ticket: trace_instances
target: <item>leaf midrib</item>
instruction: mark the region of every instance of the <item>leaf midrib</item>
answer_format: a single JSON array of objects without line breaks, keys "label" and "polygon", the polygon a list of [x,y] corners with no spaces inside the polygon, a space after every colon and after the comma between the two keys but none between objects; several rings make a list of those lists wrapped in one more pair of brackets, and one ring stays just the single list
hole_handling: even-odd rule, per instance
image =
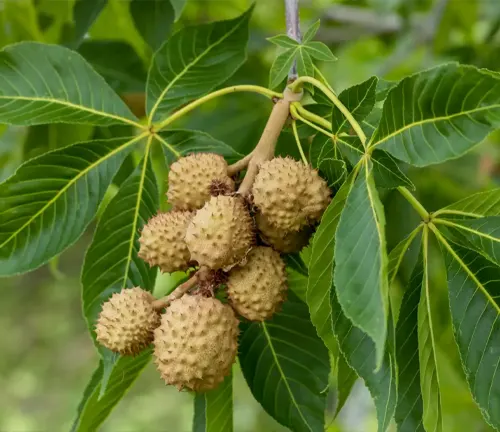
[{"label": "leaf midrib", "polygon": [[305,418],[294,396],[290,386],[286,377],[282,369],[277,355],[275,351],[273,346],[272,341],[268,332],[266,324],[262,321],[261,325],[268,344],[268,346],[272,354],[277,368],[285,385],[290,396],[292,402],[304,423],[308,428],[312,432],[314,432]]},{"label": "leaf midrib", "polygon": [[29,225],[49,207],[56,201],[74,184],[82,177],[104,161],[108,159],[121,151],[125,148],[142,139],[148,134],[144,133],[126,142],[101,158],[91,164],[83,170],[81,171],[74,177],[51,199],[38,211],[30,218],[18,229],[11,234],[4,242],[0,244],[0,248],[4,247],[7,244]]},{"label": "leaf midrib", "polygon": [[[376,142],[368,145],[368,147],[374,148],[405,131],[413,127],[425,124],[430,123],[453,119],[453,118],[471,114],[482,111],[491,109],[500,108],[500,104],[495,104],[456,113],[446,116],[435,117],[421,120],[404,126],[388,135]],[[372,136],[376,136],[376,131]]]},{"label": "leaf midrib", "polygon": [[428,265],[429,267],[428,251],[429,247],[428,236],[428,226],[425,224],[423,232],[423,250],[424,284],[426,304],[427,319],[432,346],[432,354],[434,363],[435,373],[438,388],[437,395],[438,400],[437,403],[437,424],[434,430],[442,431],[442,411],[440,389],[440,383],[438,365],[436,354],[436,346],[431,308],[429,285],[429,272]]},{"label": "leaf midrib", "polygon": [[175,83],[187,73],[191,67],[197,63],[213,49],[224,41],[236,31],[241,25],[244,21],[244,19],[241,19],[236,26],[233,27],[233,28],[214,44],[211,45],[206,49],[192,61],[186,65],[184,69],[178,74],[174,78],[166,87],[161,93],[153,107],[150,114],[147,122],[151,125],[157,110],[162,101],[165,96]]},{"label": "leaf midrib", "polygon": [[86,107],[82,105],[78,105],[71,102],[58,99],[47,98],[39,97],[17,96],[5,96],[1,95],[0,100],[21,100],[35,102],[44,102],[62,105],[81,111],[89,112],[93,114],[98,116],[111,118],[119,121],[125,123],[132,125],[139,128],[144,129],[143,125],[135,121],[116,115],[103,111],[99,111],[89,107]]}]

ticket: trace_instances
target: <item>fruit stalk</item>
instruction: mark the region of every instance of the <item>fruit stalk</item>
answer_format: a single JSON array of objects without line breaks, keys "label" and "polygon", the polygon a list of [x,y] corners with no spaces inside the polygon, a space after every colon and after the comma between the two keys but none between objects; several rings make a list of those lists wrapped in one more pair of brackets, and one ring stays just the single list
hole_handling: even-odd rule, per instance
[{"label": "fruit stalk", "polygon": [[162,298],[155,300],[153,303],[153,308],[159,311],[167,307],[175,300],[179,299],[197,284],[198,282],[209,270],[208,268],[202,266],[186,281],[180,285],[173,291],[168,295]]},{"label": "fruit stalk", "polygon": [[284,97],[276,102],[259,141],[248,160],[248,168],[245,176],[237,192],[243,196],[247,196],[251,189],[256,176],[262,163],[273,158],[277,141],[280,134],[289,116],[291,103],[300,101],[303,93],[295,93],[287,88],[284,93]]}]

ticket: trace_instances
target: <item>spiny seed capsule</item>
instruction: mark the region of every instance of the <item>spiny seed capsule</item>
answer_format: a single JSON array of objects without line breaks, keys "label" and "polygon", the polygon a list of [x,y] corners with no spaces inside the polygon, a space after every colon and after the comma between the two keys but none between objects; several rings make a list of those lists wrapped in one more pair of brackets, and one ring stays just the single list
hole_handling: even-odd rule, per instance
[{"label": "spiny seed capsule", "polygon": [[180,390],[185,388],[198,392],[203,392],[216,388],[230,372],[237,353],[238,322],[231,307],[222,303],[217,299],[204,297],[197,295],[185,295],[180,299],[173,301],[162,316],[161,325],[155,330],[154,341],[154,352],[155,362],[160,373],[166,384],[175,386]]},{"label": "spiny seed capsule", "polygon": [[303,163],[290,158],[283,158],[279,157],[263,163],[256,177],[253,187],[254,203],[271,224],[282,230],[297,231],[302,227],[312,222],[316,222],[320,219],[330,200],[330,191],[325,181],[319,176],[317,171]]},{"label": "spiny seed capsule", "polygon": [[172,211],[167,213],[159,213],[149,220],[143,229],[139,240],[140,244],[140,249],[137,255],[152,266],[158,266],[162,272],[184,271],[190,267],[190,254],[185,241],[185,236],[188,225],[195,213],[182,211]]},{"label": "spiny seed capsule", "polygon": [[198,210],[188,226],[186,234],[186,242],[191,253],[191,259],[212,269],[223,269],[228,268],[242,260],[253,245],[255,237],[253,222],[243,198],[236,196],[225,196],[221,195],[210,199],[202,209]]},{"label": "spiny seed capsule", "polygon": [[211,153],[195,153],[188,156],[180,158],[170,166],[170,170],[168,178],[168,190],[167,194],[168,200],[176,209],[185,210],[195,210],[201,208],[210,199],[213,187],[216,185],[218,189],[226,191],[234,191],[235,184],[228,175],[228,167],[227,163],[222,156]]},{"label": "spiny seed capsule", "polygon": [[272,225],[262,213],[257,213],[255,217],[257,229],[258,229],[261,240],[266,244],[273,247],[277,252],[288,253],[298,252],[304,248],[308,244],[313,231],[312,227],[306,225],[298,231],[289,231],[280,229]]},{"label": "spiny seed capsule", "polygon": [[123,355],[133,355],[138,353],[152,342],[154,329],[160,324],[160,314],[154,309],[152,304],[155,299],[152,294],[137,287],[133,287],[113,294],[109,300],[104,303],[96,324],[96,338],[98,342],[107,348]]},{"label": "spiny seed capsule", "polygon": [[252,321],[262,321],[271,318],[285,300],[287,289],[285,265],[278,252],[268,247],[255,247],[248,255],[247,264],[237,266],[230,271],[227,282],[228,294],[233,308],[242,316]]}]

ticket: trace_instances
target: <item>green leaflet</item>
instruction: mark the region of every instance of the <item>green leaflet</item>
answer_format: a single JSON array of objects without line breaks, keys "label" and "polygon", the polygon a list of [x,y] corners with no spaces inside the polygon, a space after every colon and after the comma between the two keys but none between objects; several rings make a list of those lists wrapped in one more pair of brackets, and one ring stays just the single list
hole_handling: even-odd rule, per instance
[{"label": "green leaflet", "polygon": [[335,408],[335,418],[343,407],[347,401],[352,389],[358,378],[358,376],[354,370],[350,367],[345,358],[339,351],[337,355],[335,372],[337,377],[337,404]]},{"label": "green leaflet", "polygon": [[[139,245],[138,241],[140,230],[146,222],[158,209],[158,189],[149,154],[151,144],[149,141],[144,157],[130,177],[123,183],[118,192],[106,208],[98,224],[92,243],[87,251],[81,277],[83,290],[82,294],[84,314],[87,321],[89,330],[94,339],[94,326],[103,302],[107,300],[112,293],[135,286],[152,291],[155,282],[156,268],[151,268],[137,256]],[[89,395],[84,395],[83,408],[76,422],[80,427],[74,430],[93,430],[104,421],[148,362],[151,354],[149,349],[137,357],[122,357],[110,355],[110,351],[98,345],[102,358],[101,362],[103,370],[99,386]]]},{"label": "green leaflet", "polygon": [[175,18],[174,6],[170,0],[132,0],[130,3],[130,12],[136,27],[143,38],[149,45],[154,50],[158,49],[167,38],[173,25]]},{"label": "green leaflet", "polygon": [[194,410],[193,427],[192,432],[221,432],[219,431],[229,432],[233,432],[233,396],[232,375],[225,378],[224,382],[215,389],[204,393],[196,394],[194,400]]},{"label": "green leaflet", "polygon": [[436,212],[434,216],[445,214],[469,217],[476,217],[495,216],[500,214],[500,189],[494,189],[488,191],[476,193],[444,208]]},{"label": "green leaflet", "polygon": [[61,122],[90,124],[104,126],[120,123],[136,124],[135,117],[119,97],[79,54],[61,46],[43,44],[31,42],[24,42],[6,47],[0,52],[0,72],[2,76],[0,83],[0,122],[18,125],[30,125]]},{"label": "green leaflet", "polygon": [[147,74],[143,62],[131,45],[123,41],[111,40],[99,40],[91,39],[83,42],[79,48],[78,52],[86,59],[114,90],[119,93],[134,92],[143,92]]},{"label": "green leaflet", "polygon": [[491,130],[500,125],[500,75],[473,67],[454,64],[445,64],[403,79],[398,85],[390,90],[385,102],[379,126],[372,137],[370,145],[384,149],[397,158],[416,166],[422,166],[439,163],[462,155],[484,139]]},{"label": "green leaflet", "polygon": [[121,400],[128,389],[133,383],[148,363],[151,357],[151,350],[146,350],[135,357],[120,357],[115,364],[108,380],[106,390],[100,398],[101,388],[99,372],[102,374],[102,366],[100,366],[93,376],[84,393],[83,399],[78,410],[78,415],[72,427],[71,432],[85,432],[98,430],[98,427],[102,424],[116,404]]},{"label": "green leaflet", "polygon": [[271,320],[260,323],[241,323],[241,331],[239,349],[239,360],[245,378],[254,396],[268,413],[280,423],[295,432],[324,432],[324,414],[329,371],[330,367],[327,349],[318,337],[309,317],[307,306],[290,292],[281,312],[276,313]]},{"label": "green leaflet", "polygon": [[451,221],[436,219],[436,224],[442,225],[446,226],[448,230],[447,234],[451,234],[452,240],[457,242],[464,246],[475,250],[496,264],[500,266],[500,216],[490,216],[482,218],[476,219],[457,220]]},{"label": "green leaflet", "polygon": [[500,400],[500,374],[498,374],[500,353],[500,326],[499,321],[500,309],[497,299],[500,293],[500,268],[496,266],[476,252],[447,242],[440,233],[435,233],[443,245],[446,255],[450,307],[454,334],[459,350],[467,381],[472,394],[480,409],[485,420],[496,429],[500,429],[500,412],[497,408]]},{"label": "green leaflet", "polygon": [[178,157],[187,155],[196,152],[214,152],[224,157],[230,163],[235,162],[244,156],[225,143],[214,138],[205,132],[190,130],[175,129],[162,132],[156,137],[162,145],[166,159],[169,164],[175,161]]},{"label": "green leaflet", "polygon": [[443,429],[443,419],[440,388],[438,350],[436,343],[437,337],[433,322],[437,319],[436,304],[434,297],[433,288],[430,281],[432,271],[429,266],[435,265],[433,261],[429,260],[429,249],[428,228],[425,226],[423,234],[423,278],[421,284],[421,292],[420,301],[418,305],[418,342],[420,373],[420,382],[422,394],[423,410],[423,424],[427,432],[441,432]]},{"label": "green leaflet", "polygon": [[21,165],[15,174],[0,185],[0,277],[33,270],[63,251],[77,240],[94,217],[104,195],[114,176],[135,142],[139,141],[142,137],[131,137],[83,142],[44,154]]},{"label": "green leaflet", "polygon": [[[376,95],[376,90],[378,81],[378,77],[372,77],[367,80],[357,85],[351,87],[341,92],[338,99],[343,103],[357,121],[360,122],[368,116],[374,107]],[[343,114],[339,110],[337,107],[333,107],[332,122],[332,132],[336,135],[342,132],[348,132],[350,127],[348,122]]]},{"label": "green leaflet", "polygon": [[334,289],[333,280],[335,236],[341,213],[344,207],[345,203],[356,177],[354,172],[347,180],[336,194],[323,215],[322,220],[313,238],[311,258],[309,264],[309,276],[307,290],[307,303],[309,307],[311,319],[320,337],[331,352],[335,352],[337,348],[337,343],[334,335],[332,331],[331,318],[332,311],[329,296],[329,292]]},{"label": "green leaflet", "polygon": [[400,316],[396,329],[396,355],[398,367],[398,392],[397,405],[395,417],[399,432],[425,432],[422,421],[423,413],[422,390],[420,384],[420,364],[418,350],[419,337],[418,332],[418,306],[421,294],[423,275],[423,262],[421,258],[410,279],[400,307]]},{"label": "green leaflet", "polygon": [[273,64],[270,70],[269,81],[269,87],[274,88],[278,87],[285,78],[294,62],[296,54],[295,48],[291,48],[278,55]]},{"label": "green leaflet", "polygon": [[[338,301],[334,288],[330,292],[330,297],[332,312],[332,324],[340,349],[348,364],[364,381],[374,401],[377,413],[378,427],[379,432],[386,431],[389,426],[395,410],[397,397],[396,380],[396,359],[392,349],[386,349],[382,363],[376,373],[375,371],[377,364],[375,345],[369,336],[353,325],[350,320],[346,318]],[[388,335],[392,338],[392,328]]]},{"label": "green leaflet", "polygon": [[168,40],[155,54],[149,72],[147,84],[147,98],[146,102],[147,112],[152,121],[157,121],[163,119],[174,109],[187,102],[204,95],[231,77],[246,59],[246,48],[248,37],[248,23],[252,8],[235,19],[217,22],[191,27],[186,27],[172,35]]},{"label": "green leaflet", "polygon": [[349,194],[335,234],[335,259],[334,280],[338,301],[341,305],[344,313],[353,323],[371,337],[375,343],[377,355],[377,368],[381,363],[384,355],[387,332],[387,312],[388,282],[386,265],[387,261],[387,254],[385,248],[384,219],[383,210],[374,184],[371,170],[367,163],[361,166],[361,170]]},{"label": "green leaflet", "polygon": [[75,49],[80,45],[83,40],[85,35],[88,31],[104,7],[106,6],[107,0],[75,0],[73,8],[73,27],[65,30],[63,33],[61,42],[70,48]]},{"label": "green leaflet", "polygon": [[[403,172],[400,167],[401,163],[385,151],[376,149],[370,156],[370,160],[373,165],[373,174],[377,187],[392,189],[401,186],[414,190],[415,187],[409,178]],[[365,152],[360,142],[357,137],[345,137],[343,138],[338,138],[338,144],[342,154],[354,167],[365,154]]]}]

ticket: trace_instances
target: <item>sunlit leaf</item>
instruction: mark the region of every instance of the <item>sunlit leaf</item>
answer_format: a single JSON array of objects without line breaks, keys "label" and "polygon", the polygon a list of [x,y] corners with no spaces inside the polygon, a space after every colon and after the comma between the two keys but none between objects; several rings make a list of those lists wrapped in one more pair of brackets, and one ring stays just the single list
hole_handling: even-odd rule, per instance
[{"label": "sunlit leaf", "polygon": [[424,227],[423,240],[423,276],[421,284],[421,290],[420,301],[418,305],[418,342],[420,373],[420,382],[422,394],[423,412],[423,424],[426,431],[434,431],[439,432],[443,430],[443,418],[441,398],[439,362],[438,357],[437,337],[435,323],[439,318],[436,309],[436,298],[435,287],[431,287],[430,274],[433,271],[429,268],[434,264],[429,258],[429,250],[428,229]]},{"label": "sunlit leaf", "polygon": [[330,291],[331,297],[332,318],[333,328],[339,343],[340,348],[348,363],[364,381],[374,401],[377,413],[378,431],[386,431],[395,412],[397,398],[396,391],[396,360],[392,350],[387,349],[379,370],[375,372],[377,364],[375,345],[369,336],[364,333],[358,328],[353,326],[349,319],[345,317],[339,304],[334,289]]},{"label": "sunlit leaf", "polygon": [[333,333],[331,320],[332,308],[330,302],[330,291],[335,289],[333,283],[334,256],[335,242],[335,235],[342,211],[356,176],[352,173],[336,194],[323,215],[322,220],[315,234],[313,239],[311,256],[309,264],[309,275],[307,291],[307,303],[309,307],[311,319],[319,335],[331,352],[335,352],[337,348],[337,343]]},{"label": "sunlit leaf", "polygon": [[424,426],[422,422],[423,416],[423,409],[422,392],[420,384],[420,372],[418,322],[418,306],[421,296],[424,269],[421,255],[420,259],[414,271],[408,284],[400,306],[400,316],[396,329],[396,353],[398,368],[398,391],[397,406],[395,414],[395,419],[398,426],[398,431],[405,432],[425,432]]},{"label": "sunlit leaf", "polygon": [[500,374],[498,373],[500,353],[500,307],[497,301],[500,294],[500,268],[476,252],[449,243],[440,236],[446,253],[449,295],[451,315],[454,335],[458,346],[467,381],[473,396],[478,405],[485,420],[497,430],[500,426],[500,412],[497,408],[500,400]]},{"label": "sunlit leaf", "polygon": [[91,124],[104,126],[119,123],[134,123],[135,117],[123,102],[106,83],[88,64],[80,55],[61,46],[26,42],[6,47],[0,52],[0,72],[2,76],[0,83],[0,122],[19,125],[30,125],[61,122]]},{"label": "sunlit leaf", "polygon": [[207,392],[196,394],[194,400],[194,415],[192,432],[218,432],[222,431],[233,432],[233,395],[232,376],[228,376],[216,389]]},{"label": "sunlit leaf", "polygon": [[304,45],[302,49],[306,51],[311,57],[317,60],[329,62],[336,61],[337,59],[333,54],[327,45],[321,42],[313,41],[315,42],[309,42]]},{"label": "sunlit leaf", "polygon": [[203,95],[224,82],[239,68],[246,58],[246,46],[248,38],[248,23],[252,8],[237,18],[229,20],[200,25],[195,27],[186,27],[176,33],[156,52],[149,72],[147,88],[147,111],[152,121],[157,121],[165,117],[174,109],[187,102]]},{"label": "sunlit leaf", "polygon": [[299,44],[298,42],[291,38],[286,35],[277,35],[266,39],[270,42],[280,47],[285,48],[294,48],[298,46]]},{"label": "sunlit leaf", "polygon": [[292,48],[288,49],[279,55],[275,60],[270,70],[269,83],[269,88],[276,88],[284,80],[293,64],[295,57],[296,49]]},{"label": "sunlit leaf", "polygon": [[330,367],[327,349],[318,337],[315,329],[310,321],[307,306],[292,293],[289,293],[288,300],[284,303],[282,311],[274,315],[272,319],[261,323],[242,323],[239,350],[239,359],[244,376],[254,396],[268,413],[281,424],[296,432],[322,432],[324,428],[324,412]]},{"label": "sunlit leaf", "polygon": [[0,275],[5,276],[33,270],[63,251],[77,240],[94,217],[101,201],[116,172],[138,138],[122,138],[84,142],[45,154],[22,165],[13,176],[0,185]]},{"label": "sunlit leaf", "polygon": [[335,260],[334,281],[339,302],[345,315],[358,327],[371,337],[376,346],[377,356],[377,366],[382,361],[387,333],[387,298],[388,294],[387,263],[387,256],[385,248],[384,218],[379,197],[374,185],[372,173],[368,165],[363,166],[348,196],[335,236]]},{"label": "sunlit leaf", "polygon": [[320,26],[320,20],[318,20],[312,24],[306,31],[304,34],[303,39],[303,43],[306,43],[312,40],[315,36]]},{"label": "sunlit leaf", "polygon": [[500,75],[484,70],[479,70],[474,67],[454,64],[446,64],[405,78],[394,88],[389,93],[385,101],[380,125],[372,138],[371,145],[385,149],[395,157],[413,165],[422,166],[438,163],[461,156],[485,138],[492,130],[500,125]]}]

